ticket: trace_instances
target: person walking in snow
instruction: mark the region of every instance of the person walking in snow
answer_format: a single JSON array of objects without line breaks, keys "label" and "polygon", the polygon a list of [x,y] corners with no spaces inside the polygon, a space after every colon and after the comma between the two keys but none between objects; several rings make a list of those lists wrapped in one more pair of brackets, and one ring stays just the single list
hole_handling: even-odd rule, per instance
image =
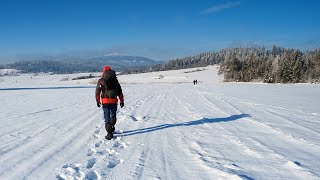
[{"label": "person walking in snow", "polygon": [[100,108],[102,104],[102,106],[104,114],[105,126],[107,133],[106,139],[111,140],[113,137],[113,133],[115,130],[116,118],[116,114],[118,102],[118,97],[120,101],[120,107],[122,108],[124,105],[124,97],[122,91],[121,86],[117,79],[115,71],[111,70],[110,66],[105,66],[103,69],[103,73],[102,78],[99,79],[96,88],[95,94],[97,105]]}]

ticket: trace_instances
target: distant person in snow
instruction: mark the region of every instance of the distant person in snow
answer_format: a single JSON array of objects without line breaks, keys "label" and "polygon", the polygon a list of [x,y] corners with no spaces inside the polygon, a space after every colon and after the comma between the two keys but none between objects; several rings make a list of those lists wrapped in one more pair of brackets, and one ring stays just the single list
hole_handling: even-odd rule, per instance
[{"label": "distant person in snow", "polygon": [[194,86],[196,84],[196,80],[194,80],[193,82]]},{"label": "distant person in snow", "polygon": [[104,113],[105,127],[107,134],[106,139],[111,140],[113,137],[113,133],[115,130],[116,119],[116,115],[118,99],[119,97],[121,109],[124,105],[124,99],[121,87],[117,79],[115,71],[111,70],[110,66],[105,66],[103,69],[103,73],[102,78],[99,79],[96,88],[95,95],[98,108],[102,105]]}]

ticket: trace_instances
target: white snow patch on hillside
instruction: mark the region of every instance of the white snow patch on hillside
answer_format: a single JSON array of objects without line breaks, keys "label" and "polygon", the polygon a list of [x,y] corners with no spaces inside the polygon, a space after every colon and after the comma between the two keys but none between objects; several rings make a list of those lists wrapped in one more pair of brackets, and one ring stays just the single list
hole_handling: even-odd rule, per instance
[{"label": "white snow patch on hillside", "polygon": [[17,76],[19,71],[15,69],[0,69],[0,76]]}]

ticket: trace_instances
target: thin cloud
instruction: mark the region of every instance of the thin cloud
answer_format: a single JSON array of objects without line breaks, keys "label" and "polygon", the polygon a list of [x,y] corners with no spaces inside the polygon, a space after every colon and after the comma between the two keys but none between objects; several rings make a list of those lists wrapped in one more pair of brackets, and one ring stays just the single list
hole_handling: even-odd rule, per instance
[{"label": "thin cloud", "polygon": [[200,12],[201,15],[204,15],[213,13],[221,11],[227,9],[235,7],[239,5],[240,5],[240,1],[236,1],[238,2],[230,2],[222,4],[215,5],[208,8]]}]

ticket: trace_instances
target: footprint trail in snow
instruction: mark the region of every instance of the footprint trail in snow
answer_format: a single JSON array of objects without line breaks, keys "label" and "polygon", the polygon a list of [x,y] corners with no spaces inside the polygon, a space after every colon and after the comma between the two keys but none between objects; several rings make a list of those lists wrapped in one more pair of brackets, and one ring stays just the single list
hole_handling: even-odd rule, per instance
[{"label": "footprint trail in snow", "polygon": [[[121,151],[127,148],[131,145],[129,142],[125,142],[123,135],[122,137],[123,130],[119,130],[115,132],[115,138],[109,141],[103,139],[98,135],[104,130],[100,129],[105,126],[101,125],[97,125],[95,130],[93,132],[93,138],[92,147],[87,150],[86,155],[87,159],[84,164],[66,164],[61,167],[61,173],[56,176],[58,180],[79,179],[84,179],[97,180],[108,175],[109,171],[115,168],[119,165],[124,163],[124,159],[121,159]],[[102,172],[100,167],[105,167],[108,169]]]}]

